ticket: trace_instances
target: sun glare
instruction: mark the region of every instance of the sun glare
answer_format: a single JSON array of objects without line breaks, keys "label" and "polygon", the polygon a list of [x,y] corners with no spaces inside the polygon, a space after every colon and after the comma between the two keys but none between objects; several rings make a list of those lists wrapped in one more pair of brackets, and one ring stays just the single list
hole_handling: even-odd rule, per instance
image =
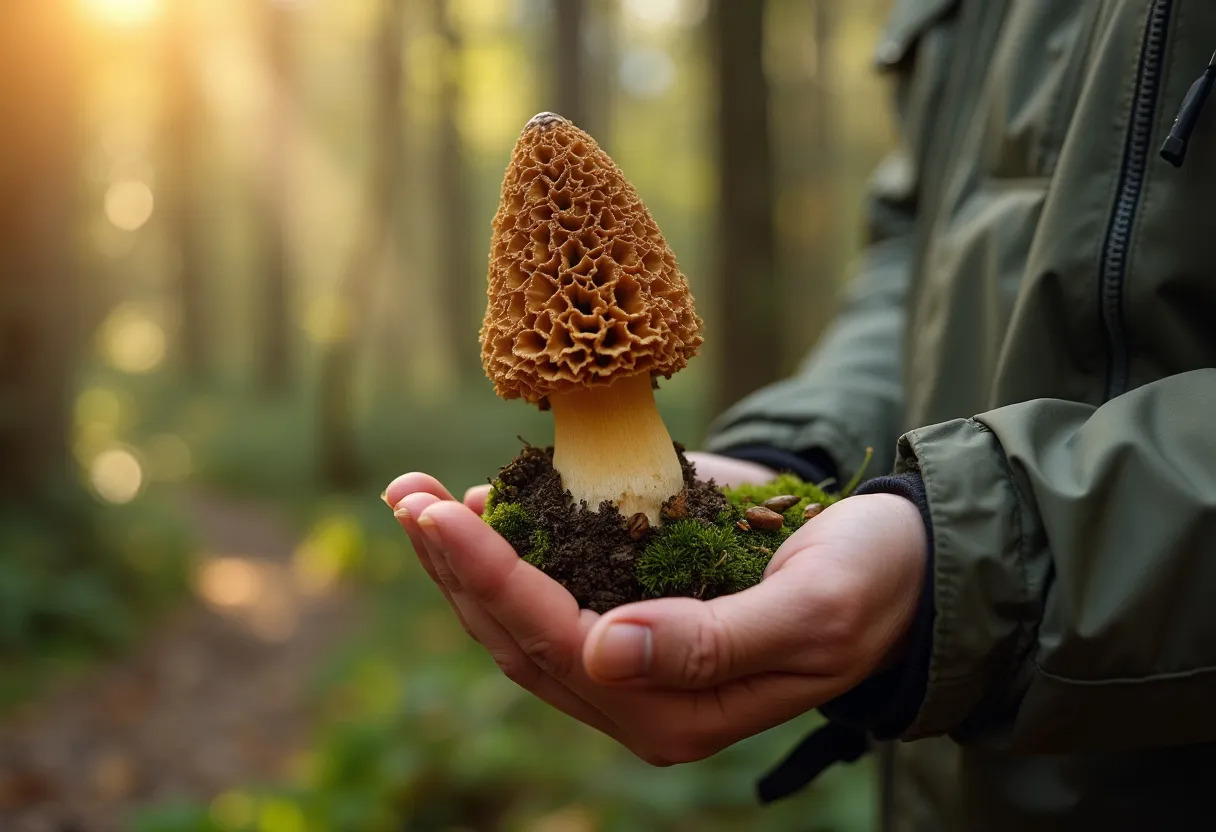
[{"label": "sun glare", "polygon": [[141,26],[152,22],[158,13],[159,0],[80,0],[88,13],[101,22],[121,26]]}]

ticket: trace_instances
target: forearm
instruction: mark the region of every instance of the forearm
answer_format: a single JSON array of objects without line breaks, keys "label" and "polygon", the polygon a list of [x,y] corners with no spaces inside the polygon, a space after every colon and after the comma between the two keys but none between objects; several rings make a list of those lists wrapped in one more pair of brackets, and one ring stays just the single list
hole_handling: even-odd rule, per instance
[{"label": "forearm", "polygon": [[862,271],[849,290],[842,310],[798,375],[756,392],[716,420],[706,445],[707,450],[725,453],[742,446],[765,445],[802,456],[814,448],[826,453],[840,472],[858,469],[869,446],[875,450],[874,470],[889,470],[898,433],[901,396],[901,360],[909,239],[902,236],[876,243],[868,250]]}]

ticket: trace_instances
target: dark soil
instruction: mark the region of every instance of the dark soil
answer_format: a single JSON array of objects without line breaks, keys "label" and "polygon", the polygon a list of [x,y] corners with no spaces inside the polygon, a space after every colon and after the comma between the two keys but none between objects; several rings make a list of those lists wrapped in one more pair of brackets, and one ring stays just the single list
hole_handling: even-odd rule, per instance
[{"label": "dark soil", "polygon": [[[583,607],[599,612],[646,598],[636,579],[636,560],[646,546],[650,532],[639,533],[636,519],[630,534],[630,518],[624,517],[612,503],[605,501],[594,511],[582,502],[577,508],[552,464],[552,448],[527,447],[499,473],[498,482],[502,501],[522,504],[537,527],[548,536],[549,545],[541,568],[566,588]],[[663,505],[664,520],[699,520],[711,525],[728,506],[725,496],[712,480],[706,482],[695,479],[695,467],[685,458],[683,447],[676,443],[686,489]],[[531,543],[508,539],[519,552]]]}]

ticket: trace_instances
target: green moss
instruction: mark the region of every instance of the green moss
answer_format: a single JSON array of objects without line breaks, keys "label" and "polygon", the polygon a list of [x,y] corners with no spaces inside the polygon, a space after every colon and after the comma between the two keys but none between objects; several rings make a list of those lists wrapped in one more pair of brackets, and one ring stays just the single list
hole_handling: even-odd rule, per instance
[{"label": "green moss", "polygon": [[543,567],[549,552],[550,540],[549,533],[538,527],[522,504],[497,502],[482,515],[487,524],[508,541],[524,560],[539,568]]},{"label": "green moss", "polygon": [[497,506],[502,500],[503,483],[499,479],[491,480],[491,489],[487,496],[485,506],[485,511],[482,517],[487,517]]},{"label": "green moss", "polygon": [[737,591],[755,582],[765,567],[758,557],[741,545],[732,526],[712,526],[689,520],[674,522],[656,531],[638,560],[637,577],[644,590],[653,597],[676,595],[691,595],[695,597],[710,597]]},{"label": "green moss", "polygon": [[525,561],[538,568],[545,568],[551,542],[549,533],[543,529],[535,528],[531,536],[531,550],[522,557]]},{"label": "green moss", "polygon": [[485,520],[493,529],[509,541],[528,539],[531,535],[534,525],[526,510],[520,503],[502,503],[487,509]]},{"label": "green moss", "polygon": [[743,508],[760,504],[773,497],[788,495],[799,496],[800,502],[786,512],[787,517],[792,513],[796,513],[799,518],[807,505],[813,503],[819,503],[826,506],[839,499],[825,492],[820,485],[805,482],[792,474],[782,474],[772,481],[762,484],[747,484],[723,490],[731,505]]},{"label": "green moss", "polygon": [[[647,546],[638,559],[637,579],[649,597],[686,596],[709,598],[742,590],[759,583],[773,555],[806,521],[803,516],[807,506],[818,503],[825,508],[842,499],[841,495],[827,493],[823,488],[831,483],[808,483],[793,475],[783,474],[769,482],[723,489],[729,506],[720,513],[713,526],[686,519],[651,531]],[[772,498],[787,495],[797,496],[799,501],[783,513],[783,527],[773,531],[739,528],[746,510]],[[865,465],[841,494],[848,495],[861,480]]]}]

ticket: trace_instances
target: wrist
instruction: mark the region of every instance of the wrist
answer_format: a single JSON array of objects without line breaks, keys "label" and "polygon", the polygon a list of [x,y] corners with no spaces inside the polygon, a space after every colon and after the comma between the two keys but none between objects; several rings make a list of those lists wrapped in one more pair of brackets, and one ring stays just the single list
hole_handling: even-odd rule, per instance
[{"label": "wrist", "polygon": [[907,574],[915,575],[915,599],[905,620],[901,621],[900,636],[875,672],[853,690],[820,708],[829,719],[865,729],[880,741],[897,738],[912,724],[919,712],[927,688],[935,615],[933,567],[934,555],[931,517],[923,483],[917,473],[876,478],[864,484],[851,499],[878,498],[898,529],[894,537],[907,543],[900,549],[904,566],[912,567]]}]

